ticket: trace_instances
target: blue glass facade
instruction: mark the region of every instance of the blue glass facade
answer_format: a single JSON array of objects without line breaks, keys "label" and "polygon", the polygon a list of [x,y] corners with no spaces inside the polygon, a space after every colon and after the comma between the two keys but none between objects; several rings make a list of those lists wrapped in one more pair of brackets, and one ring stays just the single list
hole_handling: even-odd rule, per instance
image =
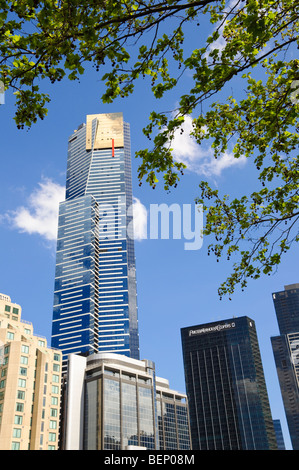
[{"label": "blue glass facade", "polygon": [[186,386],[189,406],[192,448],[202,450],[276,450],[277,446],[268,397],[254,322],[247,317],[238,317],[230,320],[185,328],[181,329]]},{"label": "blue glass facade", "polygon": [[87,116],[87,122],[79,127],[69,139],[66,188],[66,200],[60,204],[58,230],[52,333],[52,347],[62,349],[65,361],[70,353],[116,352],[139,360],[139,346],[136,293],[136,277],[134,243],[132,233],[132,213],[129,209],[132,204],[132,192],[129,125],[123,122],[122,113],[113,114]]}]

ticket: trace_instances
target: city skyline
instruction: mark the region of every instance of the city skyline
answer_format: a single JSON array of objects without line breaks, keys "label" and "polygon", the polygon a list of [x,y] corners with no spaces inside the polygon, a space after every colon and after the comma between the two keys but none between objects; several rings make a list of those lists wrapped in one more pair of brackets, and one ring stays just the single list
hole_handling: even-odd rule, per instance
[{"label": "city skyline", "polygon": [[[133,195],[141,210],[148,209],[151,204],[191,204],[199,194],[198,186],[201,176],[210,178],[225,193],[237,194],[246,185],[254,184],[255,172],[250,163],[229,166],[229,157],[217,166],[205,156],[205,167],[210,169],[209,177],[204,173],[200,157],[203,153],[184,143],[182,135],[177,143],[176,151],[186,158],[190,164],[190,170],[185,172],[176,190],[166,193],[160,183],[154,191],[144,183],[140,188],[137,179],[138,161],[133,157],[136,151],[148,145],[148,141],[141,131],[154,104],[144,97],[144,87],[137,87],[137,94],[125,100],[119,100],[111,105],[102,105],[98,100],[100,84],[92,73],[81,79],[81,83],[62,84],[52,90],[54,94],[47,118],[28,131],[18,132],[13,121],[14,108],[12,96],[7,92],[4,105],[0,107],[1,132],[2,182],[0,203],[1,225],[1,258],[2,262],[1,291],[23,306],[23,317],[34,324],[37,332],[50,338],[51,328],[55,263],[55,241],[52,237],[56,230],[57,206],[59,197],[63,200],[65,189],[67,138],[89,113],[123,112],[125,120],[131,124],[133,191]],[[244,293],[237,289],[230,302],[228,297],[220,301],[217,295],[217,288],[229,273],[231,265],[224,259],[219,263],[211,256],[207,256],[207,246],[210,240],[204,240],[200,250],[189,251],[184,249],[184,240],[154,240],[149,238],[135,241],[140,341],[140,357],[155,360],[158,376],[166,376],[176,390],[185,391],[179,328],[188,325],[231,317],[247,315],[255,320],[259,339],[273,419],[281,419],[286,445],[290,444],[270,340],[270,336],[277,334],[278,328],[271,293],[281,290],[284,285],[298,282],[298,272],[297,268],[298,250],[296,246],[284,258],[275,276],[264,276],[259,280],[250,282]],[[55,205],[52,213],[52,198]],[[173,104],[176,98],[172,95]]]}]

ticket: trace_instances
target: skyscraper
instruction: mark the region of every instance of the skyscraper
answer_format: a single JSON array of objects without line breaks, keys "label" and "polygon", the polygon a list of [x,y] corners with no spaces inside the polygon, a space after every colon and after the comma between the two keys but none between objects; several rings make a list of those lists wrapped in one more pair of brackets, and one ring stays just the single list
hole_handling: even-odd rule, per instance
[{"label": "skyscraper", "polygon": [[184,328],[181,330],[186,386],[189,408],[192,445],[192,449],[209,450],[275,450],[277,446],[266,387],[256,331],[254,322],[246,316],[227,320]]},{"label": "skyscraper", "polygon": [[88,115],[85,123],[81,124],[69,138],[67,163],[66,200],[60,204],[59,213],[52,334],[52,346],[63,350],[64,364],[70,353],[90,354],[100,352],[115,352],[139,360],[139,347],[136,290],[136,278],[134,245],[132,227],[132,191],[129,125],[123,121],[122,113]]},{"label": "skyscraper", "polygon": [[274,357],[287,420],[292,446],[294,450],[299,450],[299,356],[298,352],[299,348],[299,283],[285,286],[284,291],[274,292],[272,296],[280,332],[280,335],[271,338]]}]

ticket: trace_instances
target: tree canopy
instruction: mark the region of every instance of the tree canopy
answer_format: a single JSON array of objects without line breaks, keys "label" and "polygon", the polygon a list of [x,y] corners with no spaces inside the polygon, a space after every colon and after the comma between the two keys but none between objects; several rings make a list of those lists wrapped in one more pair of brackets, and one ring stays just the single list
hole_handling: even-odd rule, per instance
[{"label": "tree canopy", "polygon": [[[200,181],[200,193],[196,202],[204,206],[206,217],[204,235],[216,237],[208,249],[219,259],[225,255],[235,260],[233,272],[219,288],[219,295],[231,294],[238,283],[244,289],[248,279],[271,273],[279,264],[282,256],[299,237],[297,223],[299,215],[298,160],[299,61],[296,57],[298,53],[299,4],[298,0],[232,0],[228,2],[211,0],[107,0],[81,1],[77,0],[15,1],[0,0],[0,80],[7,89],[13,89],[16,97],[16,125],[20,128],[29,127],[39,119],[44,119],[50,98],[42,89],[44,80],[55,82],[66,78],[76,81],[90,64],[96,68],[105,84],[105,92],[102,97],[103,102],[110,103],[119,96],[125,97],[134,92],[135,81],[146,77],[150,79],[153,96],[158,99],[175,89],[186,74],[192,77],[191,88],[179,97],[177,109],[166,112],[152,112],[144,132],[149,139],[149,148],[136,152],[141,161],[138,176],[154,188],[162,175],[166,189],[176,186],[185,168],[184,164],[173,157],[172,143],[176,133],[183,128],[185,118],[192,116],[192,136],[199,145],[209,141],[216,159],[232,146],[234,158],[251,158],[258,171],[257,191],[230,200],[229,195],[222,195],[206,181]],[[197,48],[188,53],[185,47],[189,27],[198,29],[199,43]],[[230,91],[237,78],[240,92],[235,94]]]}]

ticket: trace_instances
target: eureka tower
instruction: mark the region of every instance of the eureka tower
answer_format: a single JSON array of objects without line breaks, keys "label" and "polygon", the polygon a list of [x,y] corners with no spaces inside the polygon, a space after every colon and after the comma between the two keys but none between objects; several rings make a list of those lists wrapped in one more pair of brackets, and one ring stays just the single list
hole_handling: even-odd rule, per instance
[{"label": "eureka tower", "polygon": [[139,360],[139,346],[136,289],[136,276],[133,234],[131,162],[130,151],[130,134],[129,125],[123,121],[122,113],[88,115],[85,122],[69,137],[68,150],[66,188],[66,200],[60,203],[59,212],[52,332],[52,347],[62,350],[64,362],[70,353],[75,353],[87,355],[99,352],[109,352],[121,354]]}]

